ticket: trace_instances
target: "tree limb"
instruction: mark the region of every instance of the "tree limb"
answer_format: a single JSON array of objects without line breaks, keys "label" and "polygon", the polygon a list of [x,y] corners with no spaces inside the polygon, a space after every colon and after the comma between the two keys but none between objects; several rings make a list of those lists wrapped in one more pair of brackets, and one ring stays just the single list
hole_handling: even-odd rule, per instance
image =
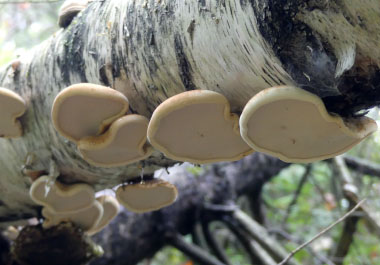
[{"label": "tree limb", "polygon": [[363,174],[380,177],[380,165],[376,163],[360,158],[348,155],[343,155],[343,158],[349,168]]},{"label": "tree limb", "polygon": [[187,242],[183,239],[181,235],[177,234],[172,236],[171,236],[167,239],[169,239],[168,243],[184,253],[185,254],[192,259],[197,262],[204,265],[226,265],[218,260],[211,256],[205,251],[201,248],[193,244]]},{"label": "tree limb", "polygon": [[345,220],[347,218],[353,213],[364,203],[366,199],[363,199],[354,207],[348,212],[340,218],[324,229],[312,238],[299,246],[290,253],[285,259],[281,261],[278,265],[283,265],[287,264],[296,253],[301,250],[305,247],[310,244],[323,235],[334,227],[338,224]]},{"label": "tree limb", "polygon": [[283,219],[282,224],[285,225],[287,221],[292,210],[292,208],[297,202],[297,200],[302,190],[302,188],[306,181],[311,171],[313,165],[309,164],[307,165],[306,165],[304,174],[303,174],[299,183],[293,196],[293,198],[291,202],[289,204],[287,210]]}]

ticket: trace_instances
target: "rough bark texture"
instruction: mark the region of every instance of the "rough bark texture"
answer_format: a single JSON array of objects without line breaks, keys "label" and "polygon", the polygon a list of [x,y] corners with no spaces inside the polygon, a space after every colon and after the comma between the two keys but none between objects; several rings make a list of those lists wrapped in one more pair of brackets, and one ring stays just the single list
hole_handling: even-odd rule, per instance
[{"label": "rough bark texture", "polygon": [[238,196],[245,195],[250,196],[260,192],[261,188],[271,177],[276,175],[279,171],[288,165],[280,160],[257,153],[237,162],[231,163],[225,163],[214,165],[201,176],[194,176],[184,169],[180,168],[163,177],[174,183],[178,188],[179,196],[175,204],[159,211],[145,214],[136,214],[126,211],[122,211],[113,222],[93,239],[103,247],[105,253],[103,257],[92,262],[93,265],[115,264],[135,264],[142,259],[152,256],[160,249],[170,243],[168,238],[179,232],[184,235],[191,233],[194,226],[199,221],[202,214],[202,209],[205,204],[230,205],[235,201]]},{"label": "rough bark texture", "polygon": [[380,27],[380,3],[376,0],[363,0],[359,6],[352,0],[327,1],[309,0],[200,0],[110,0],[91,2],[85,10],[77,16],[67,29],[61,30],[44,43],[30,51],[29,55],[20,59],[20,65],[15,69],[10,65],[0,70],[0,86],[14,90],[28,102],[28,111],[22,119],[25,134],[22,138],[10,140],[0,139],[0,221],[4,221],[37,215],[36,206],[30,201],[27,192],[31,182],[20,171],[28,153],[37,156],[34,169],[48,171],[50,161],[55,161],[60,172],[60,180],[64,182],[88,182],[98,189],[110,187],[140,175],[142,166],[147,174],[173,163],[157,152],[146,160],[129,166],[106,169],[91,166],[80,157],[74,145],[56,134],[50,120],[50,112],[53,100],[57,93],[70,84],[88,82],[110,86],[126,95],[130,99],[131,113],[138,113],[149,117],[156,106],[169,97],[187,90],[198,89],[208,89],[220,92],[228,98],[234,112],[240,112],[248,100],[259,91],[269,87],[284,84],[298,85],[322,97],[329,110],[348,116],[379,103]]}]

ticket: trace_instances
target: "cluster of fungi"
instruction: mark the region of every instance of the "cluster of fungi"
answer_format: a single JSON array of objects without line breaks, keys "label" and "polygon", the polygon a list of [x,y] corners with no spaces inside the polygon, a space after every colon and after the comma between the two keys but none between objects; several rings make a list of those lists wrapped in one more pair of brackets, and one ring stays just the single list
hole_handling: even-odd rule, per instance
[{"label": "cluster of fungi", "polygon": [[[344,119],[334,114],[328,113],[322,100],[317,96],[302,89],[291,86],[283,86],[267,88],[254,96],[245,106],[240,116],[231,113],[229,102],[225,96],[217,92],[206,90],[196,90],[180,93],[166,100],[155,109],[150,120],[146,117],[128,112],[129,103],[125,95],[111,88],[93,84],[74,84],[64,89],[58,94],[53,102],[51,116],[54,127],[61,136],[75,143],[82,158],[91,165],[99,167],[114,167],[125,166],[146,159],[156,150],[173,160],[202,164],[224,161],[236,161],[256,151],[264,152],[287,162],[306,163],[330,158],[345,152],[378,129],[376,122],[366,117]],[[161,179],[148,180],[119,186],[116,191],[116,199],[111,196],[102,196],[95,199],[95,191],[90,185],[82,184],[65,185],[48,176],[40,176],[33,183],[30,189],[31,200],[43,207],[42,212],[44,219],[43,227],[51,227],[63,221],[70,221],[81,227],[87,234],[91,235],[101,230],[118,214],[119,203],[129,210],[140,213],[157,210],[173,203],[177,197],[177,191],[175,186]],[[26,103],[19,95],[5,88],[0,88],[0,136],[7,138],[21,137],[23,128],[17,119],[26,112]],[[88,0],[75,1],[69,0],[61,7],[59,25],[65,28],[74,16],[86,7]]]},{"label": "cluster of fungi", "polygon": [[[299,88],[290,86],[270,87],[256,94],[245,106],[240,116],[230,112],[230,104],[222,94],[207,90],[196,90],[180,93],[166,100],[155,109],[150,120],[144,116],[128,113],[129,104],[127,98],[121,93],[111,88],[93,84],[84,83],[73,85],[64,89],[58,94],[53,102],[51,116],[54,127],[60,135],[76,144],[83,159],[93,166],[102,167],[112,167],[125,166],[148,158],[155,150],[174,160],[202,164],[223,161],[236,161],[256,151],[264,152],[287,162],[306,163],[333,157],[346,151],[377,130],[376,121],[366,117],[346,119],[328,113],[321,99],[315,95]],[[119,186],[116,191],[116,200],[111,196],[102,196],[95,199],[95,192],[91,186],[84,184],[64,185],[48,176],[41,176],[34,181],[30,190],[31,199],[36,203],[43,206],[44,227],[49,227],[68,220],[80,226],[87,234],[91,235],[99,231],[109,223],[117,214],[120,202],[127,209],[139,213],[157,210],[174,202],[177,197],[177,191],[174,185],[160,179],[147,180]],[[3,117],[0,122],[0,133],[3,137],[10,138],[22,136],[22,129],[18,119],[26,110],[26,104],[20,96],[9,90],[2,88],[0,92],[0,107]]]}]

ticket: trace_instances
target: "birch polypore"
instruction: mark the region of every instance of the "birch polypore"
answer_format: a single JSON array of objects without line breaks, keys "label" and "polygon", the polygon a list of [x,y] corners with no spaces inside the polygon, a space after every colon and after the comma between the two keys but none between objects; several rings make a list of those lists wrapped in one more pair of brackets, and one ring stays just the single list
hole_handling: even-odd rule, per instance
[{"label": "birch polypore", "polygon": [[71,22],[76,15],[86,7],[89,1],[87,0],[66,0],[62,5],[59,11],[58,18],[58,25],[63,28],[67,27]]},{"label": "birch polypore", "polygon": [[84,84],[76,84],[69,87],[60,92],[56,97],[53,103],[52,112],[52,121],[54,126],[59,133],[66,138],[76,143],[83,138],[98,135],[103,132],[107,126],[127,112],[128,108],[128,99],[121,93],[110,88],[93,84]]},{"label": "birch polypore", "polygon": [[184,92],[170,98],[157,107],[152,116],[148,129],[148,137],[151,144],[157,149],[162,152],[168,157],[175,160],[184,161],[201,164],[224,161],[233,161],[238,160],[254,152],[243,140],[240,135],[237,115],[230,112],[230,105],[226,98],[221,94],[207,90],[195,90],[193,91]]},{"label": "birch polypore", "polygon": [[0,86],[0,137],[9,138],[14,138],[22,136],[22,128],[21,123],[16,119],[25,113],[26,109],[26,105],[25,102],[22,97],[21,97],[16,93],[8,89],[2,88]]},{"label": "birch polypore", "polygon": [[48,176],[43,176],[34,181],[30,189],[30,195],[32,200],[38,204],[45,206],[50,212],[58,212],[62,213],[73,212],[84,209],[92,205],[95,199],[95,193],[92,187],[86,184],[78,184],[66,185],[62,184],[57,181],[51,182]]},{"label": "birch polypore", "polygon": [[105,195],[97,198],[95,199],[102,205],[103,209],[103,213],[100,220],[99,221],[93,228],[87,231],[87,234],[91,236],[99,232],[105,227],[117,216],[119,209],[119,203],[113,196]]},{"label": "birch polypore", "polygon": [[329,114],[320,98],[313,94],[296,87],[282,86],[269,88],[260,92],[251,99],[245,107],[240,118],[240,124],[241,134],[244,140],[254,149],[277,157],[286,162],[301,163],[308,163],[333,157],[343,153],[350,149],[378,129],[375,121],[366,117],[353,118],[345,120],[338,116]]},{"label": "birch polypore", "polygon": [[176,187],[172,184],[166,181],[159,179],[155,179],[153,180],[143,181],[139,183],[124,185],[119,187],[116,192],[116,197],[120,204],[121,204],[128,210],[138,213],[143,213],[158,210],[171,204],[174,203],[178,195]]},{"label": "birch polypore", "polygon": [[100,136],[86,137],[80,140],[78,144],[78,148],[84,159],[92,165],[103,167],[112,167],[126,165],[145,159],[151,155],[153,151],[152,147],[146,142],[147,138],[148,119],[143,116],[131,114],[114,121],[106,132]]},{"label": "birch polypore", "polygon": [[102,206],[100,202],[94,201],[90,206],[84,209],[74,212],[54,212],[46,208],[42,208],[42,216],[46,218],[43,223],[43,228],[49,228],[53,226],[57,225],[63,222],[71,222],[83,229],[85,231],[89,231],[95,228],[99,223],[103,215],[104,211]]}]

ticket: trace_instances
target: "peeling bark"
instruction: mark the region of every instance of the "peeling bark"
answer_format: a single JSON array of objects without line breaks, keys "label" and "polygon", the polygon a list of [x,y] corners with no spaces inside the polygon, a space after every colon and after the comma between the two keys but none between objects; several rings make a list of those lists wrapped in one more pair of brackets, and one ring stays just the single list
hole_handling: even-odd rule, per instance
[{"label": "peeling bark", "polygon": [[347,116],[353,116],[356,111],[380,104],[379,39],[380,3],[375,0],[363,0],[359,7],[350,0],[329,1],[275,0],[198,0],[110,0],[91,2],[85,10],[76,17],[67,29],[59,31],[20,60],[20,64],[16,70],[9,65],[0,70],[0,86],[8,88],[20,94],[28,102],[28,111],[21,120],[24,128],[24,137],[17,139],[0,139],[0,221],[15,219],[37,215],[37,209],[28,196],[30,180],[20,172],[28,154],[35,155],[36,161],[33,169],[47,173],[52,160],[56,163],[60,172],[60,180],[67,183],[84,182],[91,184],[98,190],[111,187],[124,181],[139,176],[143,166],[145,174],[151,174],[155,169],[172,165],[173,161],[165,158],[157,152],[146,160],[125,167],[101,168],[91,166],[80,157],[74,144],[67,141],[57,134],[50,121],[50,110],[55,96],[64,88],[74,83],[89,82],[109,86],[125,94],[130,100],[130,112],[140,114],[149,118],[154,109],[167,98],[187,90],[198,89],[210,89],[224,94],[229,100],[233,111],[239,113],[250,98],[258,92],[268,87],[284,84],[300,86],[322,97],[329,110]]}]

